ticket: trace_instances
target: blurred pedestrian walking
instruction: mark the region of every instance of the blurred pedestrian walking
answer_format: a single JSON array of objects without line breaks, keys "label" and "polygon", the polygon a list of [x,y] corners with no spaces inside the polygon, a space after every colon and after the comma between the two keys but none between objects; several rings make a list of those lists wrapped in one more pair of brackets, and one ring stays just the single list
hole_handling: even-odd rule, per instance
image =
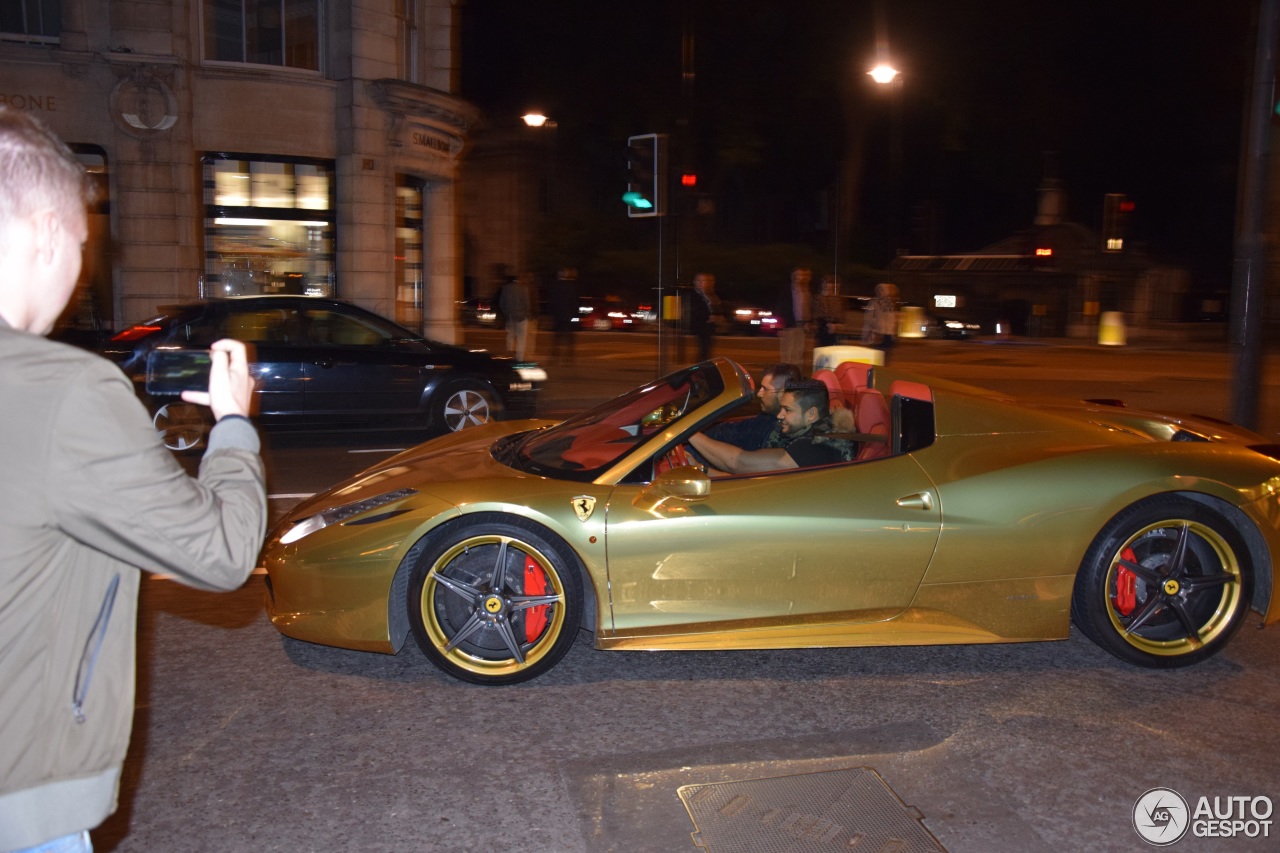
[{"label": "blurred pedestrian walking", "polygon": [[836,345],[844,320],[844,300],[839,294],[839,285],[836,275],[827,274],[822,279],[820,294],[817,298],[815,310],[815,346],[822,347]]},{"label": "blurred pedestrian walking", "polygon": [[499,296],[499,309],[505,318],[507,350],[520,362],[526,361],[529,356],[528,346],[530,321],[534,318],[535,297],[533,287],[533,274],[525,271],[518,276],[509,277]]},{"label": "blurred pedestrian walking", "polygon": [[887,364],[890,353],[894,346],[898,327],[898,314],[897,310],[898,290],[897,285],[882,282],[876,285],[874,297],[868,302],[864,319],[862,340],[882,350]]},{"label": "blurred pedestrian walking", "polygon": [[724,321],[723,310],[715,288],[715,276],[709,273],[699,273],[694,277],[693,292],[689,297],[688,318],[690,331],[698,342],[698,360],[702,361],[711,357],[713,339],[718,328]]},{"label": "blurred pedestrian walking", "polygon": [[776,307],[776,314],[783,324],[778,333],[781,363],[803,364],[807,333],[812,324],[811,270],[805,267],[797,267],[791,271],[789,284],[780,291]]},{"label": "blurred pedestrian walking", "polygon": [[566,266],[558,271],[557,278],[549,294],[548,305],[553,325],[553,337],[551,355],[553,359],[573,360],[574,354],[574,334],[577,329],[580,305],[580,294],[577,269]]}]

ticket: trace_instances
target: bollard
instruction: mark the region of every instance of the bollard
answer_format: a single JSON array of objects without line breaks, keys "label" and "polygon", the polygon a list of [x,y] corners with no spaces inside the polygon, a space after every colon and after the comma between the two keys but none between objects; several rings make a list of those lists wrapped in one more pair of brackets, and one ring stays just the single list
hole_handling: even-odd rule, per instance
[{"label": "bollard", "polygon": [[1127,343],[1122,312],[1116,311],[1101,312],[1099,321],[1098,344],[1108,346],[1123,346]]}]

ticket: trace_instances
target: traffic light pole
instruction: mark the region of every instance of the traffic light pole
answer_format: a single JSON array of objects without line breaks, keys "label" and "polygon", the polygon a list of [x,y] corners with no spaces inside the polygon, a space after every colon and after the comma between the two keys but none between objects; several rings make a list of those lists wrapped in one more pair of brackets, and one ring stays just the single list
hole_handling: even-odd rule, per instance
[{"label": "traffic light pole", "polygon": [[1240,170],[1240,218],[1238,222],[1232,284],[1232,300],[1229,335],[1235,363],[1231,416],[1233,422],[1250,429],[1256,428],[1261,367],[1266,261],[1263,232],[1267,195],[1266,163],[1272,110],[1275,104],[1276,43],[1279,0],[1261,0],[1259,7],[1256,51],[1251,102],[1247,126],[1247,151]]},{"label": "traffic light pole", "polygon": [[648,133],[628,137],[627,168],[627,189],[621,198],[626,203],[628,218],[658,218],[657,277],[658,357],[659,376],[665,373],[664,330],[666,323],[663,280],[664,220],[668,211],[669,182],[668,177],[668,138],[666,134]]},{"label": "traffic light pole", "polygon": [[666,320],[666,308],[664,299],[663,276],[664,223],[666,216],[661,216],[658,220],[657,282],[658,330],[657,353],[657,365],[658,377],[667,373],[663,331]]}]

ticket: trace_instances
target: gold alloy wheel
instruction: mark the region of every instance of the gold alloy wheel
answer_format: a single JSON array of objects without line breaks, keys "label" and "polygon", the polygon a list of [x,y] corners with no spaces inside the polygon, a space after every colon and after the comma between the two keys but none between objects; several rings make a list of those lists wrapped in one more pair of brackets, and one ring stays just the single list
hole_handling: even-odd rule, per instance
[{"label": "gold alloy wheel", "polygon": [[1107,614],[1119,637],[1135,649],[1155,656],[1174,657],[1195,652],[1231,630],[1247,603],[1243,596],[1244,578],[1236,552],[1220,533],[1206,525],[1185,519],[1168,519],[1146,525],[1127,539],[1113,554],[1106,577]]},{"label": "gold alloy wheel", "polygon": [[496,534],[483,534],[466,537],[443,552],[433,563],[422,586],[419,611],[428,638],[434,650],[452,665],[477,676],[492,677],[510,676],[536,665],[550,653],[565,629],[566,597],[563,579],[553,563],[540,550],[514,537]]}]

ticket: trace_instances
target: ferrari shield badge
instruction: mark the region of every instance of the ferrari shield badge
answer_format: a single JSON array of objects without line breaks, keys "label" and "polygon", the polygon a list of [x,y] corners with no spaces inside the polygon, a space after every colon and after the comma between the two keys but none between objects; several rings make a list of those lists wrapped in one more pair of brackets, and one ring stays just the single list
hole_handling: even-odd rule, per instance
[{"label": "ferrari shield badge", "polygon": [[573,498],[571,502],[575,513],[580,522],[585,522],[592,516],[596,502],[596,497],[588,495],[581,495]]}]

